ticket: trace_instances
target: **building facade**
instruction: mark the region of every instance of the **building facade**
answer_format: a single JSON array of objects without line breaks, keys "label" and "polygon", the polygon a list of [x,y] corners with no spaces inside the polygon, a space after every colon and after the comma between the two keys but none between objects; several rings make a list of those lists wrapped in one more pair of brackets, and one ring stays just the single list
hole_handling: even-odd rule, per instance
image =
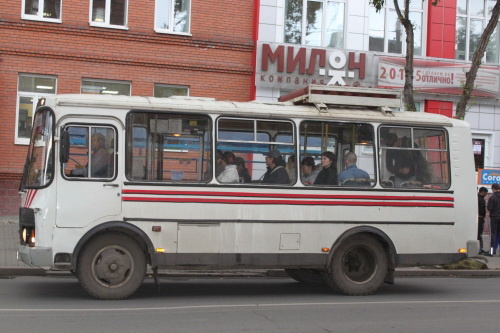
[{"label": "building facade", "polygon": [[[256,65],[256,99],[274,101],[283,94],[308,84],[342,84],[364,87],[402,88],[404,84],[404,69],[406,49],[404,29],[398,21],[392,0],[387,1],[383,9],[377,13],[369,0],[261,0]],[[415,27],[415,75],[414,80],[416,107],[422,112],[440,113],[452,117],[461,93],[461,86],[482,32],[489,20],[489,14],[497,1],[491,0],[441,0],[434,6],[430,0],[411,1],[410,15]],[[498,101],[500,92],[499,77],[500,35],[497,28],[490,41],[476,82],[475,96],[471,101],[465,119],[470,123],[473,133],[473,146],[477,168],[500,167],[500,105]],[[398,1],[401,7],[404,1]]]},{"label": "building facade", "polygon": [[[115,94],[166,97],[173,95],[188,95],[238,101],[276,101],[281,95],[310,84],[341,84],[364,87],[379,87],[401,89],[404,83],[405,31],[397,20],[392,0],[388,0],[382,11],[377,13],[367,0],[239,0],[231,1],[199,0],[157,0],[148,2],[136,0],[19,0],[14,3],[0,0],[0,95],[3,101],[0,132],[0,215],[16,214],[19,204],[17,189],[22,172],[34,108],[40,97],[58,93]],[[413,0],[411,4],[411,18],[415,26],[415,97],[418,110],[452,116],[461,91],[461,85],[480,36],[489,19],[489,13],[496,0],[441,0],[434,6],[431,0]],[[473,145],[477,168],[500,167],[500,102],[500,34],[497,29],[491,39],[476,84],[475,96],[471,102],[465,120],[470,123],[473,131]]]},{"label": "building facade", "polygon": [[4,103],[1,112],[2,125],[0,129],[0,215],[17,214],[19,199],[17,192],[24,162],[33,113],[39,98],[52,94],[79,93],[133,95],[164,97],[172,95],[185,95],[209,97],[226,100],[249,101],[254,90],[253,78],[254,41],[256,37],[255,1],[237,0],[226,3],[214,0],[161,0],[151,1],[129,0],[20,0],[13,2],[0,0],[0,96]]}]

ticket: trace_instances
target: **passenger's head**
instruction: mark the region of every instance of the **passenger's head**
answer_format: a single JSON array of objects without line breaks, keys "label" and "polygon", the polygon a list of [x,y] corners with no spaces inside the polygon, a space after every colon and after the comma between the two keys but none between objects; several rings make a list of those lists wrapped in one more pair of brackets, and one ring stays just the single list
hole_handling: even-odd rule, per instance
[{"label": "passenger's head", "polygon": [[388,132],[386,132],[382,134],[382,138],[384,139],[384,142],[387,147],[392,147],[397,142],[398,138],[397,134],[390,132],[386,131]]},{"label": "passenger's head", "polygon": [[326,151],[321,154],[321,166],[322,164],[323,168],[327,168],[331,166],[335,159],[335,157],[333,153],[328,151]]},{"label": "passenger's head", "polygon": [[348,152],[344,157],[344,161],[346,166],[356,165],[357,161],[357,157],[355,153],[351,152]]},{"label": "passenger's head", "polygon": [[311,174],[315,167],[315,163],[314,158],[309,156],[304,158],[301,163],[301,170],[304,175],[308,175]]},{"label": "passenger's head", "polygon": [[284,162],[281,154],[279,150],[273,149],[268,152],[263,154],[266,156],[266,165],[269,167],[273,167],[279,165],[283,162]]},{"label": "passenger's head", "polygon": [[222,156],[222,160],[228,165],[236,163],[235,162],[235,158],[236,160],[235,154],[229,151],[225,151]]},{"label": "passenger's head", "polygon": [[96,151],[102,148],[105,148],[105,137],[100,133],[95,133],[92,135],[91,142],[91,147],[93,151]]},{"label": "passenger's head", "polygon": [[493,184],[491,187],[493,192],[499,191],[500,189],[500,185],[497,183]]},{"label": "passenger's head", "polygon": [[479,194],[479,195],[483,196],[483,197],[487,195],[488,191],[489,190],[485,187],[480,187],[478,192]]},{"label": "passenger's head", "polygon": [[295,168],[296,164],[296,156],[297,155],[293,154],[289,156],[288,161],[288,168]]}]

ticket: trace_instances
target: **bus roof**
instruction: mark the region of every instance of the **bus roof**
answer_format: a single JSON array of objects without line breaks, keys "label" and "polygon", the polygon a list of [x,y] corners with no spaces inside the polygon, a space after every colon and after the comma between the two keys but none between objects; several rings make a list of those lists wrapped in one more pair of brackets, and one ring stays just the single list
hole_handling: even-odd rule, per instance
[{"label": "bus roof", "polygon": [[197,113],[201,112],[233,116],[244,116],[282,118],[302,118],[322,120],[359,121],[406,124],[410,125],[431,125],[463,127],[470,127],[466,122],[435,114],[416,112],[404,112],[400,111],[384,112],[379,108],[370,108],[328,105],[327,109],[321,111],[313,105],[295,105],[290,102],[271,102],[255,101],[247,102],[219,101],[212,98],[206,98],[177,96],[166,98],[160,98],[137,96],[117,96],[86,94],[62,94],[47,97],[46,105],[51,106],[82,107],[130,110],[176,111]]}]

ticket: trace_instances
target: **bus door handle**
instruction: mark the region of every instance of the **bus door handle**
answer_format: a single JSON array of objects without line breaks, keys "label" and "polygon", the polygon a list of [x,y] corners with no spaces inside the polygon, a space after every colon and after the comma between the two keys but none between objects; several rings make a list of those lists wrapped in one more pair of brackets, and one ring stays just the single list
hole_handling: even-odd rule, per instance
[{"label": "bus door handle", "polygon": [[119,184],[105,183],[107,184],[103,184],[103,187],[119,187]]}]

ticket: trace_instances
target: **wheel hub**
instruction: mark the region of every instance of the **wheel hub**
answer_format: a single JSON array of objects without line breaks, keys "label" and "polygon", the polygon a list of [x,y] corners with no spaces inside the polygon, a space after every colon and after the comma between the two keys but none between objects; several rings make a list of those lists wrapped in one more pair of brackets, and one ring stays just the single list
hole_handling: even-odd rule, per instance
[{"label": "wheel hub", "polygon": [[118,287],[127,282],[130,277],[130,274],[133,269],[133,262],[131,254],[120,246],[108,246],[97,253],[94,259],[92,270],[94,277],[99,283],[107,287]]}]

